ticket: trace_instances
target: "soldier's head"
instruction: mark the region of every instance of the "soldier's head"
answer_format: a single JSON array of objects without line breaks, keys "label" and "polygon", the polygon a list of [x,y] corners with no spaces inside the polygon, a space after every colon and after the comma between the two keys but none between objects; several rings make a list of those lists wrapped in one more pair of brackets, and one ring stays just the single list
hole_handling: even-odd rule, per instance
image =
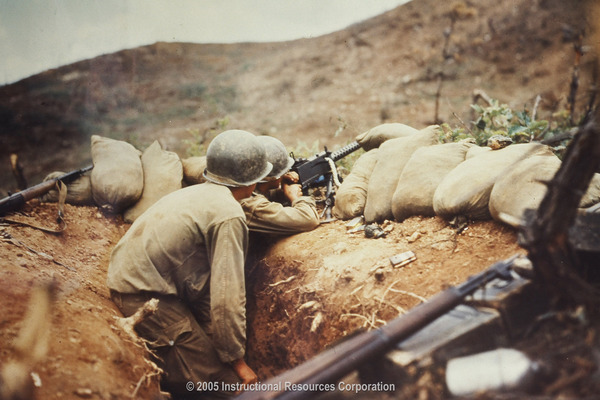
[{"label": "soldier's head", "polygon": [[294,163],[294,159],[290,157],[283,143],[274,137],[268,136],[258,136],[258,138],[265,148],[267,156],[267,160],[274,166],[265,179],[266,180],[278,179],[288,172]]},{"label": "soldier's head", "polygon": [[216,136],[211,142],[207,150],[206,159],[206,168],[203,175],[208,181],[233,188],[250,187],[254,188],[256,183],[264,179],[272,171],[272,165],[268,160],[265,148],[255,135],[249,132],[241,130],[227,130]]}]

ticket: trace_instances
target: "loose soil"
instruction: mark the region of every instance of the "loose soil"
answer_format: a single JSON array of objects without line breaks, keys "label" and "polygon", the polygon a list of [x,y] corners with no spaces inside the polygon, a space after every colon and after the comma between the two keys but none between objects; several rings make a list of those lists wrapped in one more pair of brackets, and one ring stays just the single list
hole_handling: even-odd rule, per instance
[{"label": "loose soil", "polygon": [[[67,229],[60,234],[49,234],[29,227],[3,223],[0,227],[2,238],[0,249],[0,296],[3,306],[0,311],[0,359],[2,364],[16,357],[11,344],[20,332],[23,317],[28,307],[33,287],[54,283],[57,287],[52,309],[51,327],[46,358],[32,369],[39,375],[41,384],[36,391],[38,399],[55,399],[83,397],[105,399],[130,397],[136,390],[138,382],[142,382],[138,391],[138,398],[150,398],[157,390],[156,382],[146,383],[144,376],[152,371],[145,362],[146,351],[134,344],[116,325],[116,318],[121,317],[111,300],[105,283],[107,266],[111,250],[128,227],[120,219],[101,214],[96,207],[65,206]],[[57,204],[39,204],[34,200],[16,215],[11,215],[11,219],[56,229]]]},{"label": "loose soil", "polygon": [[[510,228],[491,221],[475,222],[459,234],[442,219],[414,217],[401,223],[389,222],[391,230],[384,238],[367,239],[363,232],[347,233],[346,221],[339,221],[323,224],[313,231],[278,239],[268,238],[263,242],[264,256],[258,249],[248,258],[248,362],[264,380],[311,357],[326,346],[361,327],[374,328],[397,316],[449,285],[454,285],[496,261],[522,251],[516,243],[516,233]],[[105,278],[111,250],[129,226],[121,218],[100,213],[97,208],[66,205],[67,229],[60,234],[49,234],[33,228],[16,224],[2,224],[0,295],[4,305],[0,312],[0,340],[5,343],[0,354],[3,363],[16,356],[10,345],[18,334],[33,286],[51,282],[58,286],[52,313],[52,326],[47,357],[34,368],[42,381],[37,393],[39,399],[77,398],[77,393],[91,393],[94,398],[122,398],[133,394],[140,381],[139,398],[146,398],[157,390],[156,380],[147,382],[142,378],[151,371],[144,359],[144,351],[132,343],[114,322],[120,314],[110,300]],[[56,229],[56,204],[34,202],[10,219]],[[400,268],[392,267],[389,257],[412,249],[418,259]],[[323,321],[317,325],[313,320],[319,312]]]},{"label": "loose soil", "polygon": [[[248,309],[248,362],[263,381],[301,363],[357,329],[375,329],[450,285],[456,285],[500,259],[525,252],[517,243],[517,232],[512,228],[490,221],[471,221],[466,229],[460,233],[439,217],[413,217],[401,222],[387,222],[387,236],[375,239],[365,237],[363,232],[349,233],[346,221],[326,222],[313,231],[281,238],[253,237],[254,246],[247,263]],[[52,281],[57,287],[52,310],[48,354],[32,368],[41,380],[35,391],[37,399],[82,398],[136,398],[147,399],[159,394],[157,380],[151,377],[153,370],[147,363],[147,353],[132,341],[116,324],[119,313],[109,298],[105,280],[111,249],[130,226],[120,218],[100,213],[97,208],[66,205],[67,229],[60,234],[48,234],[33,228],[11,223],[1,225],[0,297],[3,301],[0,317],[0,359],[3,364],[18,357],[11,345],[19,334],[32,288]],[[585,326],[564,315],[542,321],[535,335],[514,345],[535,356],[561,360],[561,367],[548,385],[548,393],[558,396],[565,393],[584,394],[597,389],[595,376],[598,339],[596,325]],[[435,366],[396,393],[393,398],[411,399],[423,392],[431,399],[448,398],[443,388],[443,367]],[[10,219],[55,228],[56,205],[33,201]],[[392,267],[389,257],[409,250],[415,252],[416,260],[398,268]]]}]

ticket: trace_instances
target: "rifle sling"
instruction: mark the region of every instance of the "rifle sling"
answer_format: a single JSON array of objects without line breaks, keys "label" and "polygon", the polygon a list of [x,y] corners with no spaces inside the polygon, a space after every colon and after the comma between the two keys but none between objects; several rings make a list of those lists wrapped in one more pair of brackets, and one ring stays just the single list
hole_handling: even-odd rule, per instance
[{"label": "rifle sling", "polygon": [[64,205],[66,200],[67,192],[67,186],[61,181],[57,179],[56,184],[58,192],[58,209],[57,222],[59,227],[57,229],[53,228],[46,227],[35,224],[4,217],[0,219],[5,222],[17,225],[25,226],[33,228],[48,233],[57,234],[61,233],[66,229],[67,225],[64,219]]}]

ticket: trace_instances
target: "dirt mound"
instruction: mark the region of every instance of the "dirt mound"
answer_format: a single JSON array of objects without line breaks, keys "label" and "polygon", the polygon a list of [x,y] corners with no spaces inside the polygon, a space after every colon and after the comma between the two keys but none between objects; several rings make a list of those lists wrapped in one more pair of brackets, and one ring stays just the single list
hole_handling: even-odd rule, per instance
[{"label": "dirt mound", "polygon": [[[383,238],[367,239],[363,232],[347,233],[346,222],[338,221],[322,225],[314,231],[266,242],[264,254],[253,253],[248,273],[249,300],[248,313],[248,361],[264,379],[306,360],[326,346],[361,327],[375,327],[409,309],[446,286],[456,284],[495,261],[520,251],[514,231],[493,222],[477,222],[459,234],[442,219],[413,217],[403,222],[390,224],[391,231]],[[2,236],[0,281],[7,283],[0,286],[3,307],[0,313],[0,339],[9,345],[17,337],[32,289],[38,284],[54,281],[59,289],[53,310],[49,354],[32,369],[40,376],[41,386],[36,389],[38,398],[51,399],[71,396],[75,393],[91,393],[99,398],[128,397],[137,389],[140,399],[157,393],[156,379],[146,382],[144,377],[152,371],[145,362],[145,351],[131,342],[115,325],[115,318],[120,316],[110,299],[105,281],[110,252],[128,227],[121,219],[103,215],[94,207],[66,206],[67,229],[62,234],[49,234],[30,227],[11,223],[1,225]],[[31,224],[55,227],[56,205],[31,201],[23,211],[9,218]],[[393,268],[388,258],[408,250],[415,252],[416,260],[400,268]],[[0,353],[2,364],[15,357],[12,346],[5,346]]]},{"label": "dirt mound", "polygon": [[[1,241],[0,298],[3,305],[0,311],[0,342],[5,344],[0,350],[0,366],[16,358],[12,344],[19,334],[32,290],[36,286],[52,282],[57,286],[56,298],[53,304],[48,355],[32,369],[39,376],[39,385],[36,389],[37,399],[86,398],[128,398],[137,391],[139,398],[150,398],[158,392],[157,380],[144,378],[151,370],[145,361],[146,351],[134,344],[117,326],[115,319],[121,316],[111,301],[105,282],[110,251],[128,227],[120,219],[103,215],[94,207],[77,207],[66,205],[67,229],[60,234],[50,234],[25,226],[2,223],[0,227]],[[11,219],[56,229],[56,204],[37,204],[33,201],[21,213],[11,216]]]},{"label": "dirt mound", "polygon": [[[516,243],[516,233],[509,228],[490,221],[473,223],[460,234],[440,218],[412,217],[401,223],[390,223],[392,230],[384,237],[376,239],[366,238],[363,232],[348,233],[344,222],[340,221],[321,225],[316,231],[296,235],[280,240],[269,249],[250,275],[253,292],[250,296],[249,360],[264,379],[305,361],[328,345],[360,328],[376,328],[450,285],[455,285],[497,261],[522,251]],[[389,260],[392,256],[409,251],[414,251],[417,260],[395,269]]]}]

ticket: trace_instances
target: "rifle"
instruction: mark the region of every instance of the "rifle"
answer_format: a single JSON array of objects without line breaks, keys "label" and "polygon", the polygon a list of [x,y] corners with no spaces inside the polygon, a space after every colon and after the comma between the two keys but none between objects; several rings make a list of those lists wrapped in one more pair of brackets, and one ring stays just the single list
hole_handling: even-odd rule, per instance
[{"label": "rifle", "polygon": [[21,207],[28,201],[34,198],[39,197],[53,189],[57,182],[69,183],[93,168],[93,164],[83,168],[66,173],[56,178],[48,180],[11,195],[0,200],[0,216],[2,216]]},{"label": "rifle", "polygon": [[[487,269],[471,277],[460,285],[447,289],[434,296],[426,302],[419,305],[379,329],[360,333],[320,354],[308,361],[280,375],[270,379],[259,386],[266,388],[277,388],[273,391],[247,391],[238,396],[237,400],[264,400],[273,399],[284,400],[314,397],[314,392],[300,389],[333,384],[338,380],[359,367],[369,360],[382,355],[394,348],[399,342],[408,338],[442,315],[448,312],[461,303],[466,296],[474,292],[483,285],[496,278],[507,280],[512,280],[511,268],[518,255],[512,257],[494,264]],[[286,390],[286,386],[295,390]]]},{"label": "rifle", "polygon": [[298,173],[301,186],[304,194],[308,195],[308,189],[312,187],[322,186],[326,186],[326,190],[325,208],[322,213],[321,218],[326,214],[326,221],[331,220],[331,209],[334,205],[333,184],[339,182],[335,166],[335,162],[359,149],[362,145],[355,141],[334,152],[329,152],[326,146],[323,151],[309,159],[301,158],[295,159],[293,152],[291,156],[295,161],[291,169]]}]

